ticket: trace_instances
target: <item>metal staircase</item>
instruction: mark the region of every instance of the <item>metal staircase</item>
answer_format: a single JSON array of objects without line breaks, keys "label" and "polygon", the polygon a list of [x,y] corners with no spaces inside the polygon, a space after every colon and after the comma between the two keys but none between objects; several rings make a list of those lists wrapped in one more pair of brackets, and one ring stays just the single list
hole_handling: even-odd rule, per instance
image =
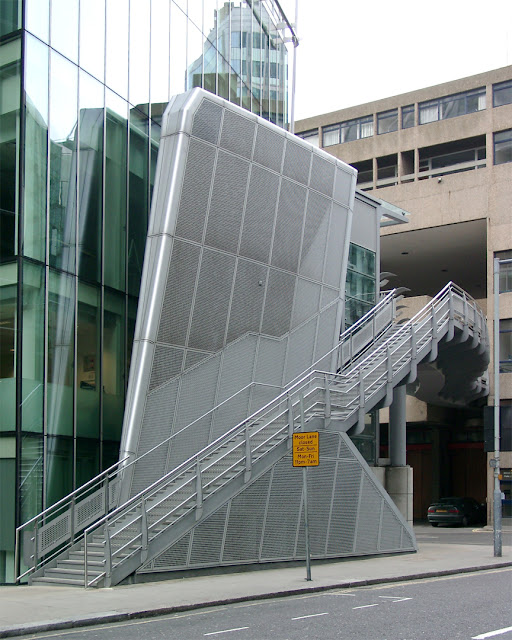
[{"label": "metal staircase", "polygon": [[[364,415],[371,409],[391,403],[393,387],[415,380],[419,362],[437,359],[440,342],[460,345],[465,351],[472,350],[479,364],[476,369],[483,373],[487,364],[488,340],[485,318],[474,301],[451,282],[412,319],[401,325],[394,324],[394,293],[390,293],[370,312],[342,336],[337,347],[290,384],[273,400],[125,503],[115,508],[120,485],[129,465],[144,463],[142,457],[132,462],[122,461],[17,530],[17,555],[21,554],[28,569],[20,573],[18,580],[28,577],[31,583],[55,583],[90,587],[115,585],[137,570],[142,564],[154,558],[255,481],[289,452],[293,433],[301,430],[322,429],[359,434],[364,428]],[[485,382],[478,378],[460,393],[470,398],[485,393]],[[179,438],[184,430],[171,437]]]}]

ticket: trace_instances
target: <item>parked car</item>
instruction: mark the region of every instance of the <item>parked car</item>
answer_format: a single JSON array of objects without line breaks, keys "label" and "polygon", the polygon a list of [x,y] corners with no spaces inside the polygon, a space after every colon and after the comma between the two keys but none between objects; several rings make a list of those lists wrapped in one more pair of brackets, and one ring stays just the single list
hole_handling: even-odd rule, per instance
[{"label": "parked car", "polygon": [[435,528],[439,524],[458,524],[464,526],[471,524],[478,524],[486,522],[486,507],[472,498],[450,497],[446,497],[431,505],[428,509],[427,517],[430,524]]}]

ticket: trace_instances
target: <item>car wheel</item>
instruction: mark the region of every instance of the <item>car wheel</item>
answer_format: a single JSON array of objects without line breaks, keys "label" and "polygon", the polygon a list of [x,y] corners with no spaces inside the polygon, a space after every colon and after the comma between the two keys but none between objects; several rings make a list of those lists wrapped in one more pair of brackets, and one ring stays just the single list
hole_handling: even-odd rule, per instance
[{"label": "car wheel", "polygon": [[432,522],[430,523],[432,527],[437,527],[439,523],[435,522]]},{"label": "car wheel", "polygon": [[461,523],[463,527],[467,527],[469,523],[469,520],[467,516],[464,516]]}]

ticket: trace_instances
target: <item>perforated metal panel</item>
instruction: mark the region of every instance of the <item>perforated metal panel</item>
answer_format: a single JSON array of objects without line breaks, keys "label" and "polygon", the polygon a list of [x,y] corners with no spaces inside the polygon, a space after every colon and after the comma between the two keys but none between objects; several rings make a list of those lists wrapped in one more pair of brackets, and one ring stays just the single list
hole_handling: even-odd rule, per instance
[{"label": "perforated metal panel", "polygon": [[[246,417],[247,413],[276,396],[287,379],[311,365],[320,350],[332,348],[338,335],[331,315],[321,322],[324,332],[320,337],[316,330],[326,298],[321,286],[330,283],[334,305],[343,298],[341,269],[348,244],[344,235],[351,212],[349,207],[333,209],[334,172],[346,173],[344,201],[353,202],[355,172],[346,165],[258,117],[202,90],[195,90],[169,104],[162,135],[144,267],[121,454],[138,455],[178,432],[178,440],[151,455],[156,459],[151,471],[137,469],[133,487],[139,489],[159,472],[166,473],[205,444]],[[244,386],[257,381],[270,386],[258,388],[236,395]],[[217,403],[234,395],[229,404],[212,412]],[[238,356],[230,359],[231,347]]]}]

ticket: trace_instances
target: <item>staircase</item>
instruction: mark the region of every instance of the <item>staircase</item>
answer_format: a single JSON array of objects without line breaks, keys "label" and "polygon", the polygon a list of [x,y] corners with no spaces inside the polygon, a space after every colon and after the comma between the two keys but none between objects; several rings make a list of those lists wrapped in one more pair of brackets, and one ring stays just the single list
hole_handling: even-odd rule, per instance
[{"label": "staircase", "polygon": [[[460,345],[463,351],[473,351],[477,371],[483,374],[488,362],[488,339],[485,319],[475,302],[451,282],[413,318],[404,324],[395,324],[392,292],[343,336],[337,347],[319,361],[323,365],[335,357],[337,374],[321,370],[318,364],[293,381],[273,400],[167,474],[117,508],[113,508],[127,465],[122,461],[17,530],[17,555],[23,545],[23,557],[28,568],[18,579],[29,577],[31,584],[48,583],[93,587],[116,585],[137,570],[140,566],[158,555],[254,482],[289,452],[294,431],[319,429],[358,434],[364,429],[364,415],[373,408],[390,405],[394,386],[416,380],[418,363],[437,359],[440,344]],[[485,380],[478,376],[459,392],[463,398],[475,397],[486,392]],[[100,511],[101,517],[93,516],[94,508]]]}]

